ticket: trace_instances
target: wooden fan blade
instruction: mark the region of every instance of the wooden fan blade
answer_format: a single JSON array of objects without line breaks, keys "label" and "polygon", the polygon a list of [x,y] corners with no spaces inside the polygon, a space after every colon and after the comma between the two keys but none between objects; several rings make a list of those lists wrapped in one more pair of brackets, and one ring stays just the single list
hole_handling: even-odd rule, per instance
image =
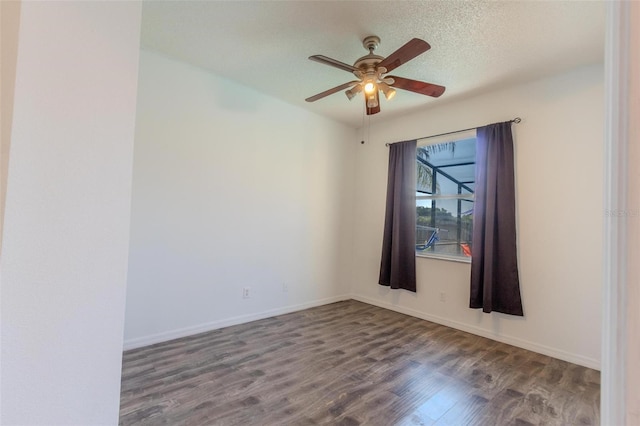
[{"label": "wooden fan blade", "polygon": [[430,45],[425,41],[417,38],[414,38],[408,42],[393,53],[380,62],[376,67],[384,67],[389,72],[430,49]]},{"label": "wooden fan blade", "polygon": [[360,72],[361,70],[352,66],[337,60],[321,55],[312,55],[308,59],[331,66],[350,72],[356,71]]},{"label": "wooden fan blade", "polygon": [[352,81],[327,90],[325,91],[305,99],[305,101],[309,102],[313,102],[320,99],[337,92],[350,87],[354,85],[359,83],[359,81]]},{"label": "wooden fan blade", "polygon": [[394,83],[389,85],[393,87],[433,97],[438,97],[442,95],[445,91],[445,87],[433,84],[420,81],[393,76],[386,76],[394,79]]},{"label": "wooden fan blade", "polygon": [[377,106],[372,108],[370,108],[367,106],[367,100],[365,96],[366,115],[372,115],[380,112],[380,104],[379,95],[377,91],[376,91],[375,95],[377,102]]}]

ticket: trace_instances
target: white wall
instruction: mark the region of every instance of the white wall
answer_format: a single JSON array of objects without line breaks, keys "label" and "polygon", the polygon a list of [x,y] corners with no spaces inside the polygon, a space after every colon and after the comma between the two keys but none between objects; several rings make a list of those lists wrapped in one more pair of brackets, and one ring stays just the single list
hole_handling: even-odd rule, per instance
[{"label": "white wall", "polygon": [[[129,348],[349,297],[353,207],[352,201],[354,152],[357,143],[354,130],[183,63],[143,50],[141,54],[134,163],[131,238],[125,333],[125,347]],[[242,299],[242,287],[251,287],[251,299]]]},{"label": "white wall", "polygon": [[[467,100],[447,103],[404,117],[378,123],[371,128],[372,141],[362,147],[357,157],[357,188],[353,298],[428,319],[580,364],[599,369],[600,357],[602,245],[603,101],[603,66],[590,66],[528,84],[483,95]],[[470,264],[423,258],[417,258],[418,294],[402,291],[392,291],[377,284],[381,249],[388,154],[385,143],[512,119],[517,116],[523,119],[522,123],[513,126],[515,143],[519,265],[525,317],[521,318],[496,313],[488,314],[468,309]],[[446,302],[439,302],[439,292],[446,292]]]},{"label": "white wall", "polygon": [[24,2],[21,7],[16,79],[1,272],[2,411],[0,422],[7,425],[62,424],[91,425],[117,424],[118,416],[126,279],[140,20],[140,4],[135,2]]},{"label": "white wall", "polygon": [[627,288],[628,299],[626,308],[627,318],[626,328],[627,332],[626,342],[628,346],[626,356],[628,378],[626,384],[626,399],[627,418],[629,424],[640,424],[640,366],[637,361],[640,360],[640,342],[637,338],[640,334],[640,313],[638,309],[640,304],[640,265],[634,261],[640,257],[640,195],[639,189],[640,179],[640,171],[637,166],[640,162],[640,124],[637,119],[640,115],[640,3],[633,2],[623,7],[629,11],[629,29],[627,50],[628,62],[628,86],[629,92],[627,117],[629,154],[627,166],[628,180],[627,186],[628,196],[628,206],[635,215],[635,219],[628,226]]}]

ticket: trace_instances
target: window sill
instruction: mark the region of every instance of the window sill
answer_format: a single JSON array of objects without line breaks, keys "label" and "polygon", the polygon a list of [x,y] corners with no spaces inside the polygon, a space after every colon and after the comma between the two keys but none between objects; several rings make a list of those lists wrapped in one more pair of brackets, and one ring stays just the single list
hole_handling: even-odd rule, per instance
[{"label": "window sill", "polygon": [[417,254],[416,252],[416,258],[426,258],[456,262],[460,263],[471,264],[471,258],[469,257],[460,257],[443,255],[435,254]]}]

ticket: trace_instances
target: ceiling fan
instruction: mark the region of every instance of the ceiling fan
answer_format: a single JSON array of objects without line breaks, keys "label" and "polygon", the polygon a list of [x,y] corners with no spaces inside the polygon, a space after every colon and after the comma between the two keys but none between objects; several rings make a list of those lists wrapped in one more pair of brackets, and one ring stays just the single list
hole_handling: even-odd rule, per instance
[{"label": "ceiling fan", "polygon": [[376,36],[369,36],[363,39],[363,47],[369,50],[369,54],[357,59],[353,66],[322,55],[313,55],[308,59],[354,73],[358,80],[348,82],[305,99],[308,102],[313,102],[344,89],[349,89],[344,92],[350,100],[362,91],[365,98],[367,116],[380,112],[379,92],[382,91],[387,101],[395,96],[395,88],[406,90],[433,97],[438,97],[444,93],[446,87],[420,81],[394,76],[386,76],[384,75],[430,49],[430,45],[424,40],[414,38],[385,58],[374,53],[380,42],[380,38]]}]

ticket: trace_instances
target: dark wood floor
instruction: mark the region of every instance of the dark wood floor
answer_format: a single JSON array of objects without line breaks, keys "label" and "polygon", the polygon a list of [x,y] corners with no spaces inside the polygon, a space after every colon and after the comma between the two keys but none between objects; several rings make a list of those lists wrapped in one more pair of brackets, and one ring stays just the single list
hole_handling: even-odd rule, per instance
[{"label": "dark wood floor", "polygon": [[597,371],[404,315],[355,301],[346,301],[231,327],[125,352],[123,365],[120,425],[307,425],[320,424],[343,425],[568,425],[599,424],[600,375]]}]

